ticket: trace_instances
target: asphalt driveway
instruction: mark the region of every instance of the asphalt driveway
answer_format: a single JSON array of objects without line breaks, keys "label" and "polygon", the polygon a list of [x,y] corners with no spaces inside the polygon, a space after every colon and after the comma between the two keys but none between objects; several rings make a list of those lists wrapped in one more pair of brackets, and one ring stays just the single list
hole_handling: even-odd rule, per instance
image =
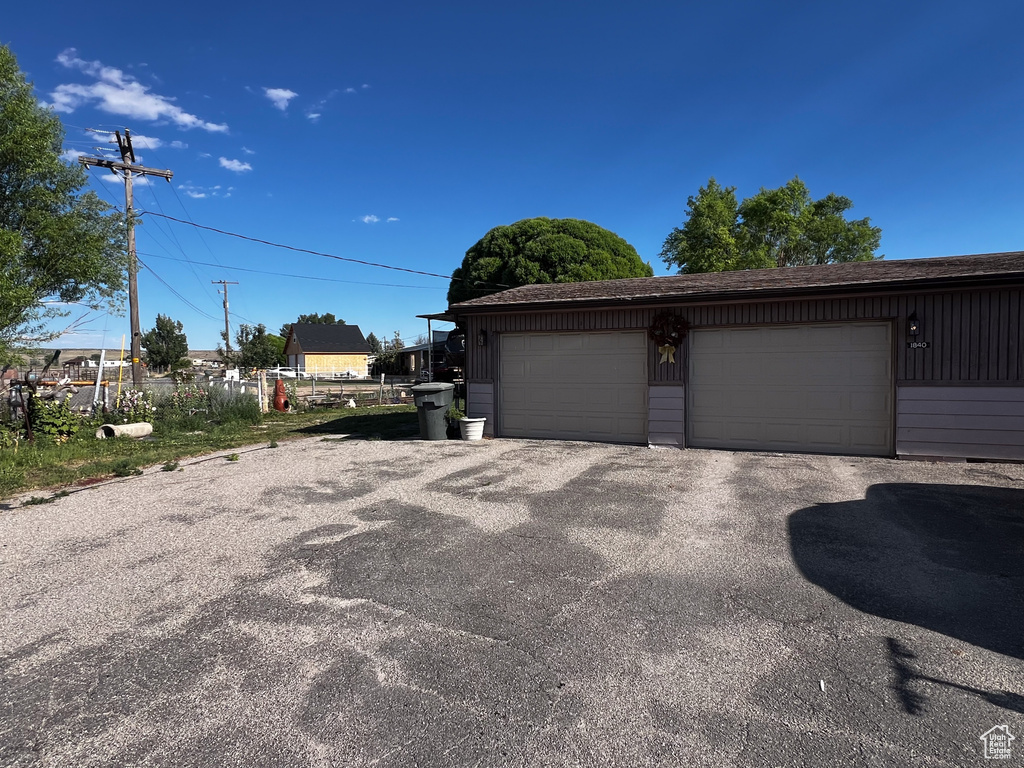
[{"label": "asphalt driveway", "polygon": [[535,441],[380,442],[313,438],[274,449],[243,450],[237,463],[215,457],[76,492],[51,504],[0,510],[0,765],[321,766],[971,765],[983,763],[981,734],[1000,724],[1019,737],[1013,760],[1024,756],[1024,466],[929,464],[868,459],[668,450]]}]

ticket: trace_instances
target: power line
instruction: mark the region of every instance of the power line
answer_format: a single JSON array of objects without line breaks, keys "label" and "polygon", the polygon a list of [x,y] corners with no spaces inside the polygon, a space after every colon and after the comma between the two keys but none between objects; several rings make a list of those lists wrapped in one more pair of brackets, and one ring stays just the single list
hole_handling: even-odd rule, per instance
[{"label": "power line", "polygon": [[211,320],[215,321],[218,319],[198,307],[191,302],[179,293],[147,264],[140,259],[139,263],[145,268],[174,295],[185,304],[199,314]]},{"label": "power line", "polygon": [[[299,279],[313,280],[320,282],[326,281],[349,284],[389,287],[434,290],[445,290],[439,286],[422,286],[403,284],[391,284],[372,282],[356,281],[305,275],[300,275],[237,267],[190,260],[189,263],[197,265],[210,266],[217,266],[223,269]],[[175,261],[185,261],[169,256],[163,256],[155,254],[142,254],[152,257]]]},{"label": "power line", "polygon": [[[192,261],[178,239],[172,228],[167,228],[171,239],[184,257],[189,266],[190,270],[206,295],[212,300],[214,300],[212,294],[209,294],[209,290],[206,285],[200,278],[197,271],[193,265]],[[161,211],[164,211],[161,201],[151,186],[150,193]],[[164,230],[162,224],[160,228],[163,233]]]},{"label": "power line", "polygon": [[484,285],[501,288],[510,288],[506,285],[487,283],[435,273],[383,264],[359,259],[350,258],[274,242],[195,223],[151,211],[143,211],[142,213],[165,218],[182,224],[186,224],[200,229],[210,231],[240,239],[296,252],[309,254],[346,262],[403,272],[451,280],[456,279],[476,285]]}]

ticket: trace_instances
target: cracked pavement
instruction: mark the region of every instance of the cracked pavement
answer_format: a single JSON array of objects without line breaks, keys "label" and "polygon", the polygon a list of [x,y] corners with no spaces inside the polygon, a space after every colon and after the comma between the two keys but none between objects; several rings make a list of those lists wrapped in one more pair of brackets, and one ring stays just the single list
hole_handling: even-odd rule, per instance
[{"label": "cracked pavement", "polygon": [[582,443],[496,440],[477,443],[309,440],[241,452],[238,463],[215,458],[82,489],[44,506],[6,505],[0,513],[0,766],[478,766],[963,765],[982,760],[979,735],[998,723],[1024,734],[1024,466],[937,464],[843,457],[664,450]]}]

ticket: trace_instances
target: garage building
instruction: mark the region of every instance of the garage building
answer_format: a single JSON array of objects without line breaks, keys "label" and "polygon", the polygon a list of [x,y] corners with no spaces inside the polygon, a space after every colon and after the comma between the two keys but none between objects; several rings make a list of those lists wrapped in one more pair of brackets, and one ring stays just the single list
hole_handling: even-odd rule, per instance
[{"label": "garage building", "polygon": [[[589,440],[669,446],[889,456],[1024,460],[1024,252],[940,258],[869,262],[580,283],[527,285],[454,305],[445,314],[466,328],[468,415],[487,417],[487,433],[495,436]],[[651,338],[671,326],[682,334],[675,346]]]}]

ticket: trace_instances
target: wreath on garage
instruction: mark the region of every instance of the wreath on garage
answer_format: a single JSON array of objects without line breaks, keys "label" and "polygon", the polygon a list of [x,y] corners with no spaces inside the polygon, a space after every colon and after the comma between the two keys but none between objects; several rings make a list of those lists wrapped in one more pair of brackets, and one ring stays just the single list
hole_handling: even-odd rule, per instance
[{"label": "wreath on garage", "polygon": [[658,314],[654,317],[648,331],[650,337],[655,343],[661,356],[658,364],[667,362],[675,364],[675,350],[679,347],[689,328],[689,323],[685,318],[668,312]]}]

